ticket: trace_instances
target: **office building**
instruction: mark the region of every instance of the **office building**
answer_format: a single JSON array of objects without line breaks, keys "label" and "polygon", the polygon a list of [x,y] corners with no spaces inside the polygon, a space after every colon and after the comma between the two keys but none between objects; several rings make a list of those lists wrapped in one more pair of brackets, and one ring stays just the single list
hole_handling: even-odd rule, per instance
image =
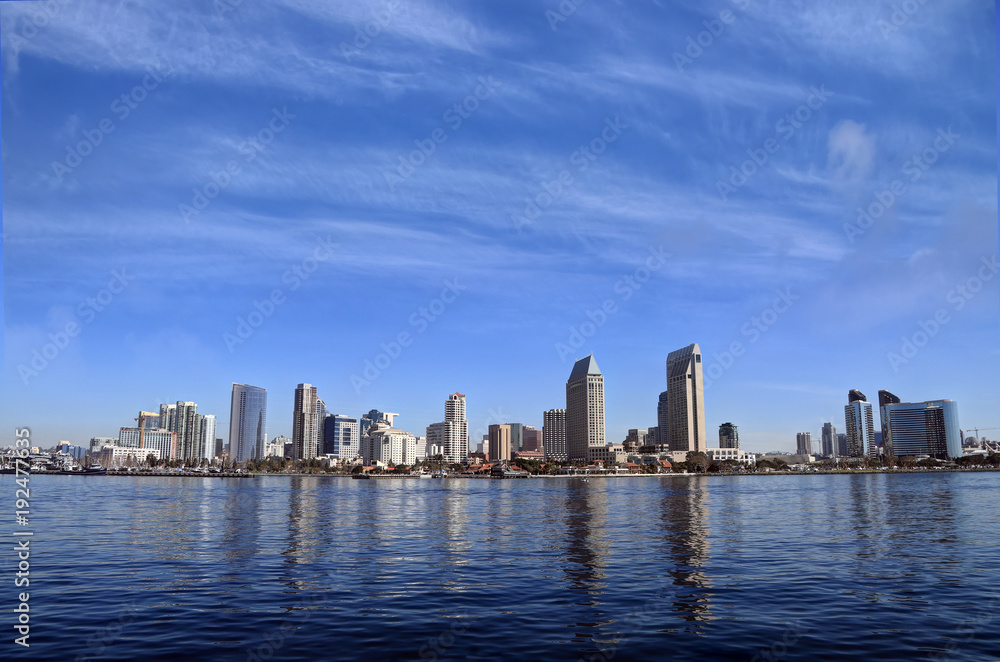
[{"label": "office building", "polygon": [[848,450],[847,435],[843,433],[837,433],[837,448],[836,457],[849,457]]},{"label": "office building", "polygon": [[801,455],[813,455],[811,436],[811,432],[802,432],[796,434],[797,447],[796,454]]},{"label": "office building", "polygon": [[112,446],[117,445],[118,441],[117,439],[109,437],[92,437],[90,440],[90,452],[96,454],[99,450],[105,446]]},{"label": "office building", "polygon": [[368,464],[397,465],[411,465],[417,460],[417,439],[414,435],[382,423],[377,423],[368,432],[371,457],[364,463]]},{"label": "office building", "polygon": [[828,422],[823,424],[821,439],[821,455],[827,457],[835,457],[837,454],[837,435],[835,426],[832,423]]},{"label": "office building", "polygon": [[588,449],[592,446],[606,446],[605,423],[604,380],[593,354],[575,362],[566,386],[566,445],[568,460],[572,462],[589,462]]},{"label": "office building", "polygon": [[512,426],[509,424],[489,424],[488,443],[488,456],[490,461],[509,461],[512,457],[512,442],[511,438]]},{"label": "office building", "polygon": [[913,456],[924,455],[941,459],[952,459],[963,456],[961,432],[958,419],[957,403],[949,399],[904,404],[896,395],[882,389],[879,393],[880,414],[884,452],[888,456]]},{"label": "office building", "polygon": [[546,459],[559,462],[567,462],[566,445],[566,409],[552,409],[543,412],[543,424],[542,435]]},{"label": "office building", "polygon": [[243,384],[233,383],[232,388],[230,421],[229,426],[229,457],[234,462],[244,462],[248,460],[264,458],[265,454],[267,392],[264,388]]},{"label": "office building", "polygon": [[105,468],[138,467],[146,463],[151,454],[156,461],[162,459],[158,449],[154,448],[122,447],[118,446],[105,446],[100,450],[98,462]]},{"label": "office building", "polygon": [[360,456],[359,421],[348,416],[339,414],[335,414],[326,416],[324,432],[324,446],[323,453],[344,460],[352,460]]},{"label": "office building", "polygon": [[730,422],[726,422],[719,426],[719,448],[724,449],[739,449],[739,440],[738,427]]},{"label": "office building", "polygon": [[737,445],[732,447],[714,448],[710,448],[705,451],[707,458],[711,461],[722,461],[729,460],[737,462],[741,464],[752,466],[756,464],[756,457],[754,454],[741,451]]},{"label": "office building", "polygon": [[306,383],[299,383],[296,388],[294,395],[292,440],[294,449],[293,453],[296,460],[307,460],[316,458],[319,454],[320,432],[318,425],[318,400],[316,387]]},{"label": "office building", "polygon": [[845,426],[847,438],[847,456],[852,457],[861,457],[867,455],[871,457],[876,457],[878,453],[874,428],[874,420],[871,402],[867,402],[866,396],[858,390],[852,389],[848,394],[849,403],[845,407]]},{"label": "office building", "polygon": [[175,431],[175,418],[177,405],[173,404],[161,404],[159,409],[160,425],[160,429],[166,429],[171,431]]},{"label": "office building", "polygon": [[445,405],[445,421],[427,426],[427,444],[436,446],[440,448],[445,462],[453,464],[467,462],[469,449],[468,424],[466,416],[466,396],[457,392],[448,396]]},{"label": "office building", "polygon": [[540,452],[544,454],[543,437],[543,432],[531,426],[525,425],[522,429],[523,438],[522,451],[533,452]]},{"label": "office building", "polygon": [[657,439],[656,444],[663,445],[669,447],[669,404],[668,391],[664,391],[659,394],[657,405]]},{"label": "office building", "polygon": [[655,446],[659,445],[659,427],[657,426],[647,428],[646,443],[651,446]]},{"label": "office building", "polygon": [[669,353],[667,361],[668,427],[668,443],[671,452],[705,451],[707,447],[704,414],[704,398],[702,356],[699,347],[696,343]]},{"label": "office building", "polygon": [[[149,430],[136,427],[120,427],[118,442],[110,445],[125,448],[134,448],[138,450],[155,449],[158,454],[158,458],[169,459],[178,459],[176,437],[176,433],[165,430]],[[141,448],[140,445],[140,431],[141,435]]]}]

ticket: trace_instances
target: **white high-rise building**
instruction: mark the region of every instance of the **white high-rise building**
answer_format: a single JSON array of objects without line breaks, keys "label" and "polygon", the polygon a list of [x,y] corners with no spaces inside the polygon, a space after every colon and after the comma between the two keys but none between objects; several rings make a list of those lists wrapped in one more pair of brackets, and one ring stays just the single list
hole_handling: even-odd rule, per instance
[{"label": "white high-rise building", "polygon": [[427,444],[439,446],[445,462],[450,463],[465,463],[468,459],[469,444],[468,435],[468,422],[466,416],[466,396],[457,392],[448,396],[445,405],[445,418],[443,422],[431,424],[427,429]]},{"label": "white high-rise building", "polygon": [[244,384],[233,383],[232,388],[231,410],[229,428],[229,454],[232,461],[237,463],[265,457],[267,391],[263,388]]},{"label": "white high-rise building", "polygon": [[389,427],[384,424],[377,424],[368,434],[371,451],[370,463],[376,463],[400,465],[410,465],[417,460],[417,438],[413,435],[397,428]]},{"label": "white high-rise building", "polygon": [[[151,430],[143,428],[141,436],[142,449],[155,449],[158,453],[158,458],[169,459],[176,459],[176,434],[166,429]],[[139,449],[140,443],[140,427],[121,427],[117,444],[108,444],[123,448],[134,448]]]},{"label": "white high-rise building", "polygon": [[210,461],[214,458],[216,426],[216,419],[215,415],[207,414],[201,417],[201,428],[200,433],[202,441],[201,442],[204,454],[203,458]]},{"label": "white high-rise building", "polygon": [[606,446],[606,440],[604,390],[604,378],[592,354],[576,362],[566,385],[566,445],[567,459],[572,462],[589,462],[589,455],[588,449],[593,446]]},{"label": "white high-rise building", "polygon": [[698,344],[694,343],[685,348],[670,352],[666,361],[669,448],[671,452],[688,452],[697,451],[704,452],[707,448],[705,426],[702,357]]},{"label": "white high-rise building", "polygon": [[317,391],[315,387],[307,383],[301,383],[296,387],[294,399],[292,440],[294,445],[294,459],[302,460],[313,459],[319,454],[320,431],[318,427],[318,402]]},{"label": "white high-rise building", "polygon": [[854,389],[849,392],[849,404],[845,406],[845,421],[847,440],[847,454],[852,457],[861,457],[867,455],[875,458],[878,454],[874,431],[874,421],[872,404],[868,402],[865,395],[858,390]]}]

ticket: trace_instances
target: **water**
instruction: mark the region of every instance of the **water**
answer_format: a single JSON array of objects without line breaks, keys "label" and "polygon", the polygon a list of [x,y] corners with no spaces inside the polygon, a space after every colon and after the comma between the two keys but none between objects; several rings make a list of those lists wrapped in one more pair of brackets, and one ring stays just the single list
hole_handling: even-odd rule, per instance
[{"label": "water", "polygon": [[[554,659],[614,660],[995,660],[1000,658],[1000,473],[938,473],[934,474],[713,477],[681,476],[609,479],[359,481],[340,478],[142,478],[32,476],[31,520],[30,650],[4,642],[2,657],[19,659],[414,660]],[[5,544],[2,566],[5,605],[14,605],[14,555]],[[1,476],[0,485],[13,511],[14,476]],[[3,628],[11,641],[13,617],[5,606]]]}]

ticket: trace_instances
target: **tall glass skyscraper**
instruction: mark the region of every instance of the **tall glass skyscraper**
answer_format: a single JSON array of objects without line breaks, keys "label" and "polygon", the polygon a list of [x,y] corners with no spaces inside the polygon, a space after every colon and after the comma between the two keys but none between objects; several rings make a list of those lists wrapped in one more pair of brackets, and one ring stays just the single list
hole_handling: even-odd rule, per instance
[{"label": "tall glass skyscraper", "polygon": [[242,462],[252,459],[262,459],[264,455],[264,442],[266,431],[266,412],[267,394],[266,389],[249,385],[233,383],[232,392],[229,437],[230,458],[235,462]]}]

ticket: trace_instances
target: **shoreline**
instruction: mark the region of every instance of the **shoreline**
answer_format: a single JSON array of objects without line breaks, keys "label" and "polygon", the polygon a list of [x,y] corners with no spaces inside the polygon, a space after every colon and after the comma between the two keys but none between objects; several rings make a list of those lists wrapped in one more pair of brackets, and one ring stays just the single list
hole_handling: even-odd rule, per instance
[{"label": "shoreline", "polygon": [[[969,473],[981,473],[1000,472],[1000,467],[979,467],[975,468],[909,469],[871,469],[849,470],[783,471],[735,473],[667,473],[645,474],[545,474],[522,476],[517,479],[591,479],[689,477],[693,476],[722,477],[804,476],[813,475],[908,474]],[[354,474],[314,473],[232,473],[197,475],[199,474],[107,472],[106,476],[121,477],[166,478],[237,478],[280,477],[298,478],[307,477],[353,479]],[[388,480],[421,479],[419,475],[372,475],[371,480]],[[458,479],[479,480],[516,480],[513,478],[494,479],[489,476],[461,476],[455,475],[435,480],[454,480]],[[67,476],[51,472],[30,473],[32,477],[49,475],[58,476]],[[101,476],[84,476],[88,478],[97,478]]]}]

